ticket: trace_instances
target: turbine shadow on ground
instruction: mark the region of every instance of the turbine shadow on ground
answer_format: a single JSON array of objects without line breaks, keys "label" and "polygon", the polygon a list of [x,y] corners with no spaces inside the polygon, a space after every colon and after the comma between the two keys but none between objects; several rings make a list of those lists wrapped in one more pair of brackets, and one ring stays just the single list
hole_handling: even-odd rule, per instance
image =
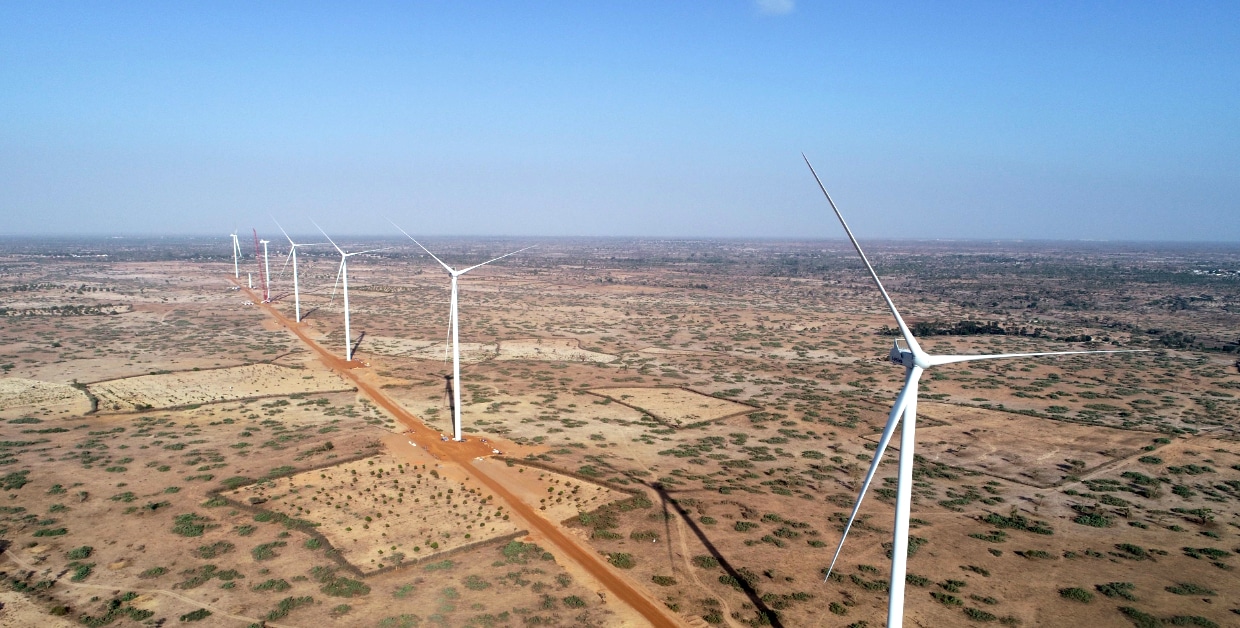
[{"label": "turbine shadow on ground", "polygon": [[355,355],[359,349],[366,335],[366,331],[362,331],[359,336],[357,340],[354,344],[350,355]]},{"label": "turbine shadow on ground", "polygon": [[768,607],[757,591],[723,556],[705,534],[703,530],[695,523],[689,513],[682,508],[676,500],[670,497],[661,483],[656,482],[648,485],[659,495],[665,507],[670,504],[698,538],[711,555],[734,581],[756,609],[759,615],[769,620],[769,625],[775,628],[784,628],[776,612]]}]

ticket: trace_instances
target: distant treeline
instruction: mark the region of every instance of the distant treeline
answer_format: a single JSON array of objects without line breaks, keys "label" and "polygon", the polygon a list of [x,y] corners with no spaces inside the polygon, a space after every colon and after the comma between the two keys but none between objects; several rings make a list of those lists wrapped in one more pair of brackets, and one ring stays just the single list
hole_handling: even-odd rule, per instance
[{"label": "distant treeline", "polygon": [[131,311],[131,306],[127,304],[98,304],[96,305],[58,305],[35,308],[12,308],[0,307],[0,316],[14,317],[31,316],[86,316],[119,314]]},{"label": "distant treeline", "polygon": [[[1109,341],[1110,337],[1097,337],[1087,334],[1055,337],[1049,334],[1043,328],[1014,325],[1005,326],[993,321],[988,322],[969,320],[952,323],[937,321],[911,323],[909,327],[915,337],[947,336],[1000,335],[1045,338],[1063,342],[1084,342]],[[1168,331],[1154,328],[1142,330],[1133,325],[1125,325],[1126,330],[1135,334],[1142,333],[1153,337],[1153,342],[1158,346],[1171,349],[1210,351],[1229,353],[1240,353],[1240,337],[1232,341],[1205,339],[1179,331]],[[877,333],[884,336],[900,336],[899,329],[884,325]],[[1139,338],[1133,338],[1140,344]]]},{"label": "distant treeline", "polygon": [[[998,335],[1021,336],[1037,338],[1052,338],[1043,328],[1011,325],[1006,327],[992,321],[988,322],[966,320],[953,323],[935,321],[914,323],[909,326],[914,336],[921,337],[951,335],[961,336],[978,335]],[[1095,339],[1089,335],[1078,335],[1053,339],[1068,342],[1090,342]],[[884,326],[878,331],[879,335],[892,336],[900,335],[899,329]]]}]

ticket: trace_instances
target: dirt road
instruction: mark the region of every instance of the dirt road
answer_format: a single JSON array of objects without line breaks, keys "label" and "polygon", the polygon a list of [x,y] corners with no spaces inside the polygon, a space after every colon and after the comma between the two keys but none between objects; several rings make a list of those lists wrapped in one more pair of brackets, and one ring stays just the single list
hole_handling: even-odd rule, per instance
[{"label": "dirt road", "polygon": [[659,603],[651,599],[617,573],[593,550],[580,544],[559,528],[557,524],[541,517],[536,509],[520,499],[498,481],[472,462],[476,458],[491,455],[491,445],[481,442],[480,438],[467,438],[465,442],[441,441],[439,432],[432,430],[376,387],[367,383],[352,370],[363,365],[355,360],[350,362],[334,355],[309,337],[303,326],[286,318],[270,304],[263,304],[257,294],[235,281],[238,287],[275,320],[317,353],[323,363],[344,378],[357,386],[359,391],[402,423],[416,442],[444,464],[453,464],[487,487],[519,517],[557,548],[563,558],[577,564],[609,591],[610,598],[629,606],[657,628],[686,626],[682,619],[672,614]]}]

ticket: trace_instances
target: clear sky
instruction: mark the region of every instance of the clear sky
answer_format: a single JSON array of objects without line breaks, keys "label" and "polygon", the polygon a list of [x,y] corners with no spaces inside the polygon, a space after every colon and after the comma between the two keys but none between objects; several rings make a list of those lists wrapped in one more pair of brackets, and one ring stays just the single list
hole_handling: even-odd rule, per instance
[{"label": "clear sky", "polygon": [[837,2],[795,0],[415,2],[0,1],[0,234],[226,234],[236,227],[274,231],[270,214],[298,233],[311,231],[310,217],[339,234],[389,234],[388,217],[412,233],[431,235],[593,235],[703,237],[842,237],[799,155],[806,151],[860,237],[1240,241],[1240,1]]}]

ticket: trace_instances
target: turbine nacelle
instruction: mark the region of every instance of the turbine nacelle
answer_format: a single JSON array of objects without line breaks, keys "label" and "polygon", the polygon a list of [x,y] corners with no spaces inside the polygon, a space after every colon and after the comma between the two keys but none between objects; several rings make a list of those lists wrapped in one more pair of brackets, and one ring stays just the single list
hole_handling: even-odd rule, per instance
[{"label": "turbine nacelle", "polygon": [[890,361],[894,364],[900,365],[906,368],[912,368],[917,362],[916,355],[911,351],[900,346],[899,339],[893,343],[893,346],[888,356]]}]

